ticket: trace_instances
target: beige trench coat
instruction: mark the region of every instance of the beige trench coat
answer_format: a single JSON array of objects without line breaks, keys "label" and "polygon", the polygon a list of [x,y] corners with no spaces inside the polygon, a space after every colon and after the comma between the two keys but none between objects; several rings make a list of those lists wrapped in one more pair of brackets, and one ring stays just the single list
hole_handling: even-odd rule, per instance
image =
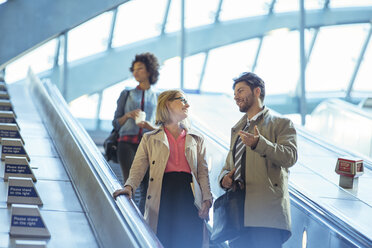
[{"label": "beige trench coat", "polygon": [[[161,128],[151,132],[145,133],[138,148],[131,168],[129,177],[125,184],[131,186],[134,192],[139,185],[147,170],[149,167],[149,183],[146,200],[144,218],[156,234],[157,229],[159,208],[160,204],[162,183],[164,173],[169,156],[169,147],[168,140],[163,128]],[[185,148],[185,155],[192,172],[199,184],[202,194],[202,200],[212,200],[212,195],[210,190],[210,186],[206,158],[206,151],[203,137],[199,134],[192,130],[188,130],[186,135]]]},{"label": "beige trench coat", "polygon": [[[257,125],[260,135],[258,143],[254,151],[250,147],[246,147],[246,161],[245,180],[246,186],[244,216],[244,226],[255,227],[265,227],[276,228],[286,230],[287,238],[289,238],[291,234],[290,200],[288,190],[288,168],[294,165],[297,160],[297,142],[296,131],[292,122],[287,118],[272,116],[266,107],[263,114],[250,124],[248,131],[250,133],[254,133],[254,126]],[[234,168],[233,155],[233,148],[239,132],[247,124],[247,115],[244,115],[238,123],[232,128],[230,150],[227,157],[225,165],[221,172],[219,179],[220,183],[224,175]]]}]

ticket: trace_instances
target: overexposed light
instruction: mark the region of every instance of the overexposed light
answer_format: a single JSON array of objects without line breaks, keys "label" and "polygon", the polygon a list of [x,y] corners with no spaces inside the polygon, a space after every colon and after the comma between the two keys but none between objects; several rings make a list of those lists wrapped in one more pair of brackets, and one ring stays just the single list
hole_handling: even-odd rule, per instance
[{"label": "overexposed light", "polygon": [[307,246],[307,233],[306,228],[303,232],[302,243],[302,248],[306,248]]},{"label": "overexposed light", "polygon": [[164,89],[171,89],[180,88],[180,57],[178,56],[164,61],[162,68],[160,69],[160,73],[158,83],[156,84],[157,88]]},{"label": "overexposed light", "polygon": [[97,112],[98,98],[98,94],[93,94],[95,95],[87,96],[89,95],[84,95],[74,100],[69,103],[69,107],[72,114],[77,118],[81,118],[94,119],[96,116]]},{"label": "overexposed light", "polygon": [[68,32],[68,60],[69,62],[92,55],[106,50],[112,16],[112,12],[110,11],[102,14],[80,25],[73,29]]},{"label": "overexposed light", "polygon": [[135,88],[138,84],[138,83],[135,79],[131,78],[128,79],[123,81],[105,89],[102,94],[102,100],[99,118],[103,120],[112,120],[114,116],[115,111],[117,107],[117,101],[119,97],[121,92],[126,88]]},{"label": "overexposed light", "polygon": [[27,72],[30,66],[34,72],[37,73],[51,69],[53,65],[56,46],[57,44],[57,39],[53,39],[21,57],[11,63],[6,67],[5,80],[8,83],[12,83],[26,78]]},{"label": "overexposed light", "polygon": [[220,20],[223,21],[231,20],[236,19],[253,16],[257,16],[264,15],[268,13],[268,9],[267,7],[269,3],[270,5],[270,0],[255,1],[239,0],[224,0],[222,6],[220,16]]},{"label": "overexposed light", "polygon": [[166,0],[138,0],[134,1],[129,1],[119,7],[118,10],[114,33],[113,42],[112,46],[117,47],[136,42],[142,40],[157,36],[160,34],[161,26],[163,21],[166,4]]},{"label": "overexposed light", "polygon": [[289,35],[287,34],[291,31],[290,30],[289,28],[280,28],[278,29],[272,30],[267,33],[269,35]]}]

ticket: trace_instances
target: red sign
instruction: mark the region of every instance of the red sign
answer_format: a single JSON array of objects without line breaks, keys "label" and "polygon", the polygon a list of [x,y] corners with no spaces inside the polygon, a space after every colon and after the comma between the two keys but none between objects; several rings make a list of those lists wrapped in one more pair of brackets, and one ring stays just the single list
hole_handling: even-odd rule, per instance
[{"label": "red sign", "polygon": [[339,171],[351,173],[351,163],[343,161],[340,161],[339,164]]}]

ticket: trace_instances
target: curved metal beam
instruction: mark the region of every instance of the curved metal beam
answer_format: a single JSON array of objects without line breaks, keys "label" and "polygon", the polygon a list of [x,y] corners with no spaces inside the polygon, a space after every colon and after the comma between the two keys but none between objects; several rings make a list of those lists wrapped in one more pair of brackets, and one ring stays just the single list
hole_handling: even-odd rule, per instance
[{"label": "curved metal beam", "polygon": [[129,0],[112,0],[108,1],[96,0],[52,0],[54,1],[46,0],[31,1],[17,0],[12,0],[0,5],[0,32],[1,36],[0,41],[0,69],[4,68],[7,64],[26,53],[30,50],[56,37],[61,33],[67,31],[88,20],[102,13],[128,1]]},{"label": "curved metal beam", "polygon": [[[84,94],[91,94],[102,90],[129,77],[130,73],[128,69],[135,54],[139,52],[150,51],[157,55],[161,63],[165,60],[179,55],[179,48],[178,43],[180,34],[177,32],[145,40],[124,46],[119,48],[111,49],[103,53],[97,54],[69,64],[68,87],[66,94],[66,100],[70,101]],[[299,16],[297,12],[290,12],[270,15],[253,17],[207,25],[186,30],[186,46],[185,56],[189,56],[212,49],[241,41],[263,36],[272,30],[283,28],[294,30],[298,29],[298,20]],[[323,26],[364,23],[370,23],[372,12],[372,7],[356,7],[354,8],[345,8],[307,11],[306,14],[305,28],[317,28]]]}]

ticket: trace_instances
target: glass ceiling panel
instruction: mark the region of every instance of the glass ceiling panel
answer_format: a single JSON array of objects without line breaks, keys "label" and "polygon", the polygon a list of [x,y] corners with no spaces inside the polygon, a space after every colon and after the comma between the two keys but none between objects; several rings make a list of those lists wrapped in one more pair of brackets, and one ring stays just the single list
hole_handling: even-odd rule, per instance
[{"label": "glass ceiling panel", "polygon": [[[358,91],[371,91],[372,93],[372,69],[371,71],[372,65],[372,39],[370,39],[366,52],[364,55],[364,58],[360,67],[355,81],[353,90]],[[368,30],[366,30],[367,34]]]},{"label": "glass ceiling panel", "polygon": [[299,72],[300,68],[299,57],[299,31],[290,31],[286,29],[280,29],[271,32],[266,36],[264,38],[255,73],[265,81],[266,85],[266,95],[288,93],[295,93],[296,85],[299,79]]},{"label": "glass ceiling panel", "polygon": [[94,94],[89,96],[88,95],[84,95],[70,102],[69,105],[70,110],[73,116],[77,118],[81,118],[92,119],[96,117],[98,102],[98,98],[99,98],[98,94]]},{"label": "glass ceiling panel", "polygon": [[268,12],[269,7],[272,1],[270,0],[256,0],[252,1],[242,0],[224,0],[222,6],[220,16],[220,21],[224,21],[242,18],[251,16],[255,16],[267,14]]},{"label": "glass ceiling panel", "polygon": [[180,21],[181,15],[181,7],[180,0],[172,0],[170,6],[165,29],[165,32],[174,32],[180,30],[181,26],[181,19]]},{"label": "glass ceiling panel", "polygon": [[331,8],[346,7],[366,6],[371,6],[372,4],[372,0],[331,0],[330,2],[330,6]]},{"label": "glass ceiling panel", "polygon": [[202,53],[191,56],[185,58],[184,69],[185,73],[184,74],[184,87],[187,89],[198,89],[199,85],[202,68],[204,63],[205,55],[204,53]]},{"label": "glass ceiling panel", "polygon": [[233,93],[232,87],[233,83],[233,79],[243,72],[247,71],[251,71],[259,41],[257,38],[222,47],[211,50],[209,55],[204,78],[202,85],[201,90],[205,92],[224,92],[232,95]]},{"label": "glass ceiling panel", "polygon": [[72,61],[91,55],[101,52],[106,50],[112,17],[112,11],[106,12],[88,21],[73,29],[68,32],[68,54],[67,58],[68,62]]},{"label": "glass ceiling panel", "polygon": [[28,69],[31,65],[31,67],[35,73],[38,73],[52,68],[54,63],[54,59],[57,42],[57,38],[50,41],[30,52],[26,54],[20,58],[11,63],[6,67],[5,80],[8,84],[25,78],[27,74]]},{"label": "glass ceiling panel", "polygon": [[159,73],[160,73],[158,82],[156,85],[157,88],[162,89],[169,89],[180,88],[180,57],[175,57],[164,61],[164,62],[160,69]]},{"label": "glass ceiling panel", "polygon": [[185,17],[186,15],[185,23],[185,27],[188,28],[204,25],[210,24],[214,22],[215,15],[218,7],[219,0],[186,0],[185,3]]},{"label": "glass ceiling panel", "polygon": [[320,29],[306,72],[306,90],[310,92],[319,91],[342,91],[346,90],[349,82],[362,46],[366,36],[365,28],[369,26],[366,24],[354,24],[352,25],[344,25],[340,26],[324,27]]},{"label": "glass ceiling panel", "polygon": [[167,0],[137,0],[135,1],[130,1],[126,3],[121,5],[118,9],[117,17],[114,34],[113,43],[112,42],[113,47],[117,47],[137,41],[153,37],[159,35],[160,33],[164,15]]},{"label": "glass ceiling panel", "polygon": [[[299,9],[299,0],[277,0],[274,7],[274,12],[283,12],[298,11]],[[305,0],[305,9],[318,9],[322,8],[324,4],[324,0]]]}]

